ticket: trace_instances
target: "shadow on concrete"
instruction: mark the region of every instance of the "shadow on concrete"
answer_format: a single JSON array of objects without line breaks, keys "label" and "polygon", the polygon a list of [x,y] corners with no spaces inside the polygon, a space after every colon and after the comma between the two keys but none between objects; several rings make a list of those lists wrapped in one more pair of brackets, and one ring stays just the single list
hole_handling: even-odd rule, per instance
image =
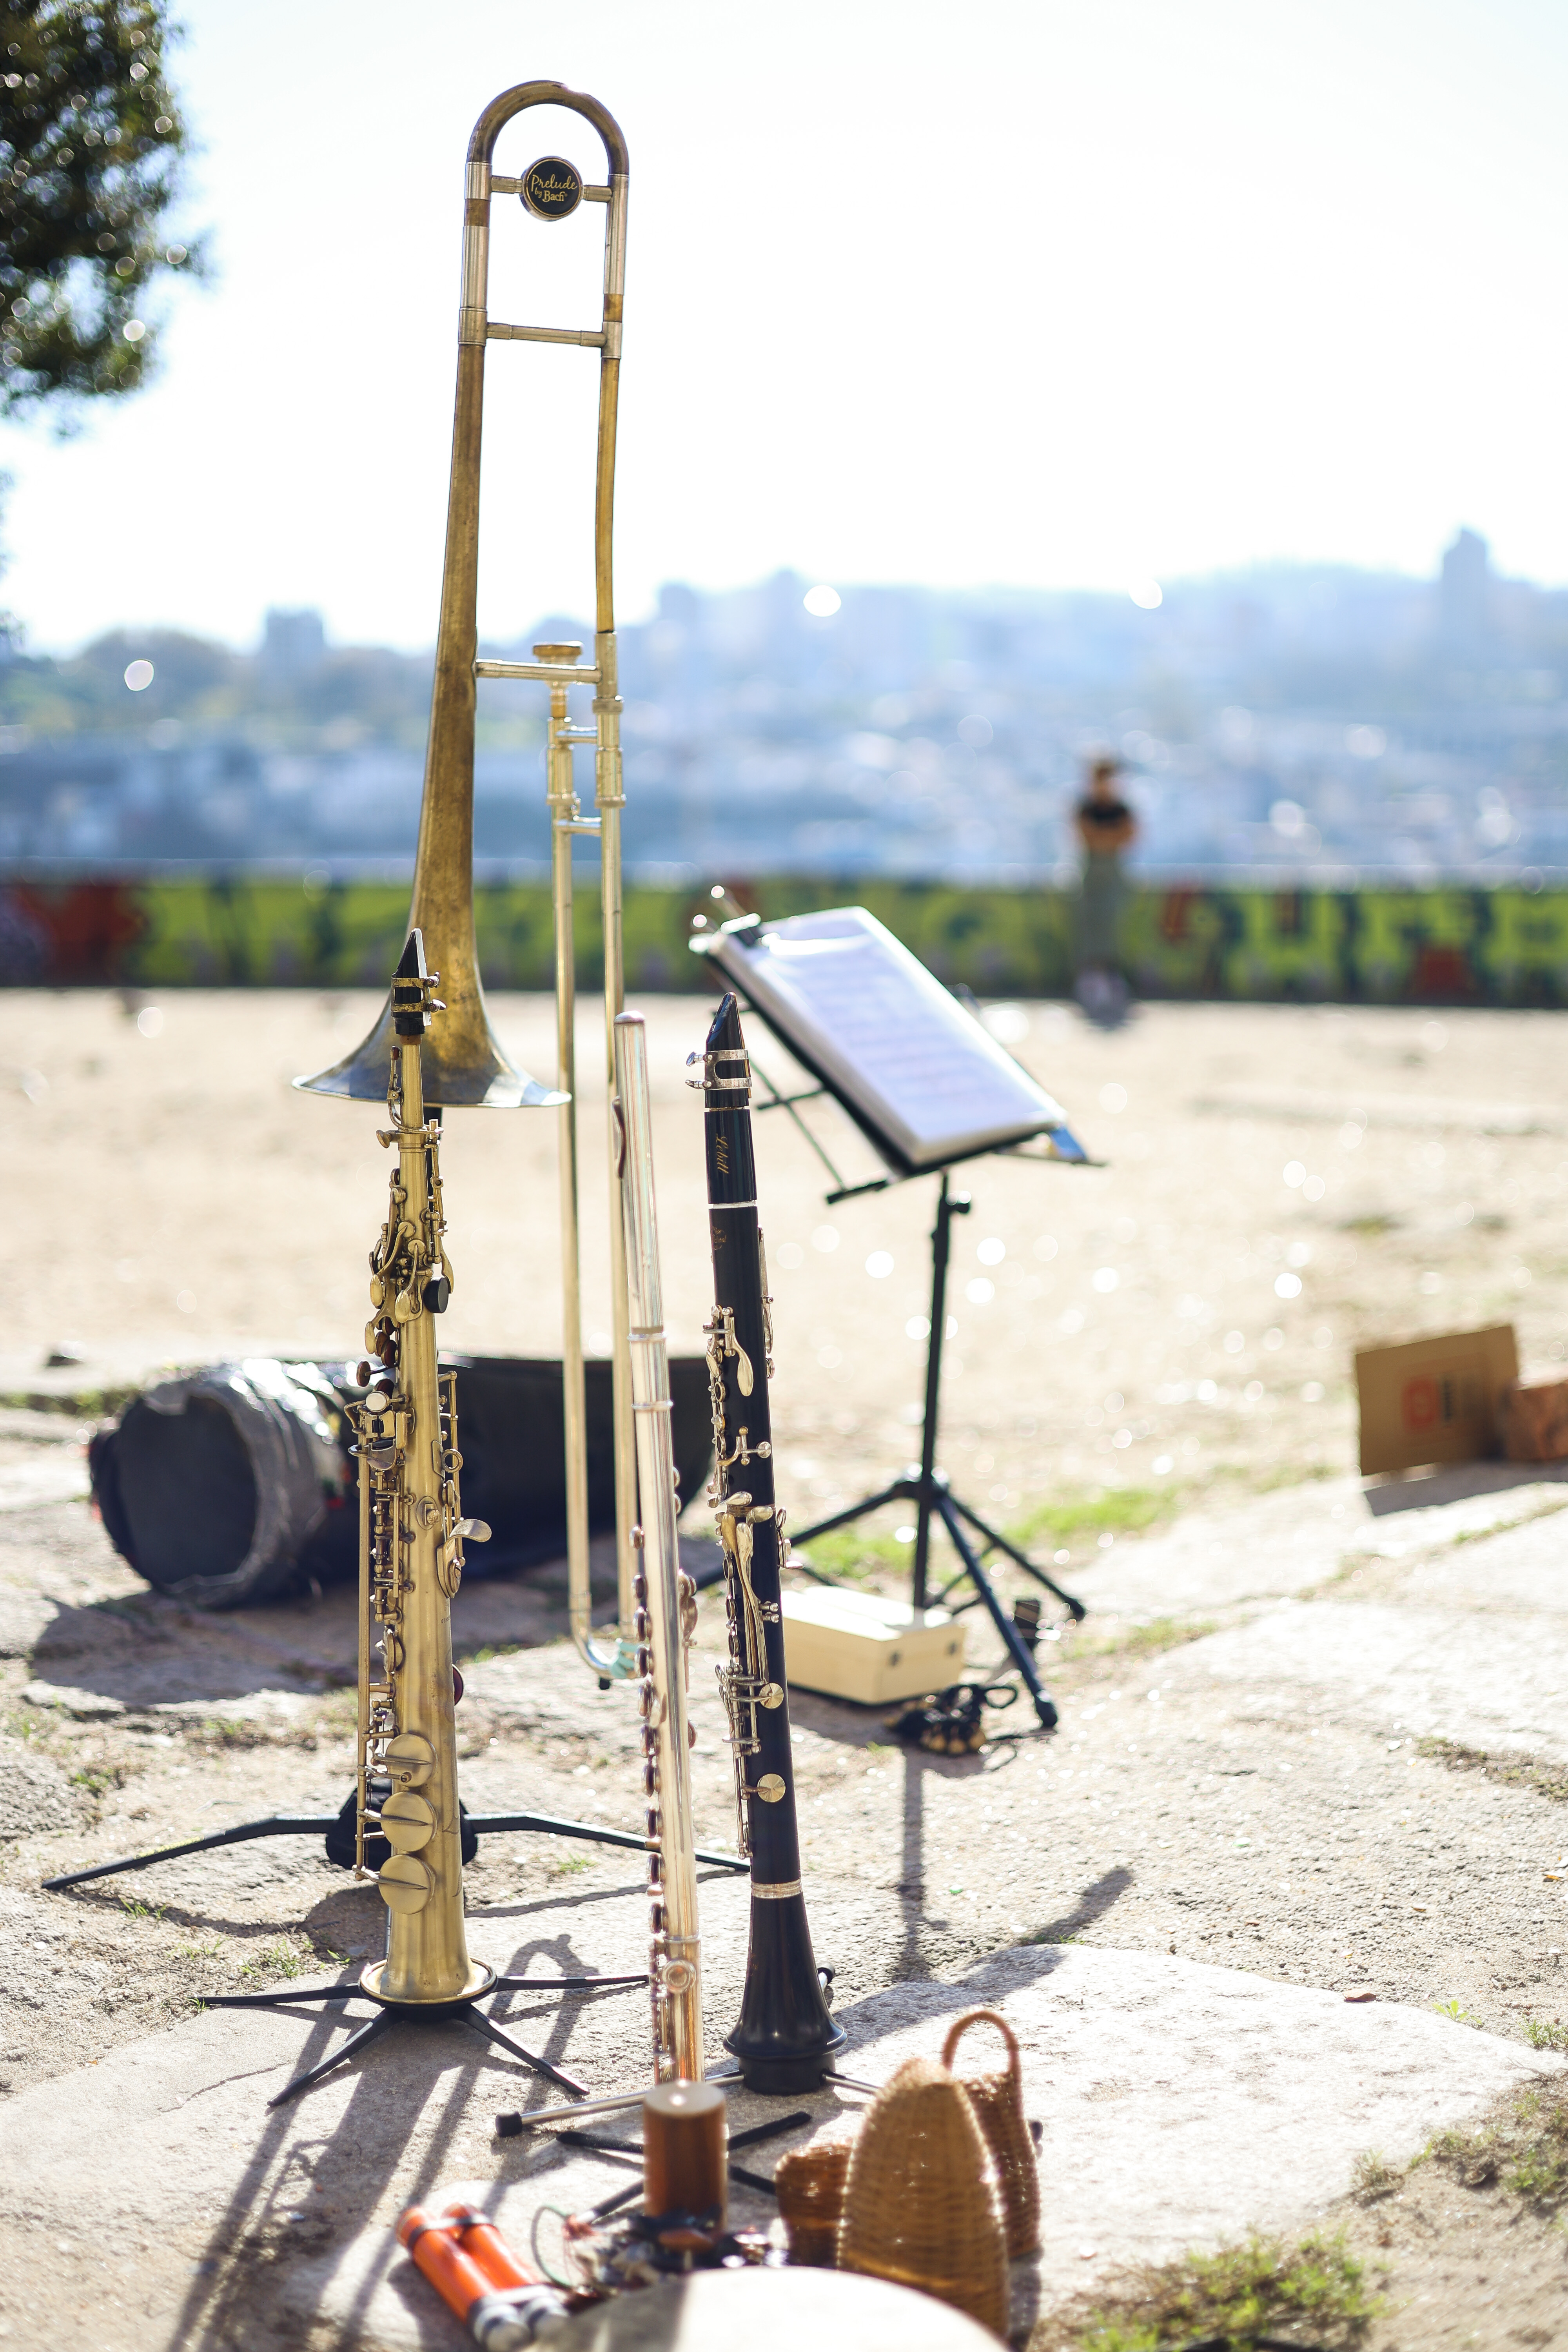
[{"label": "shadow on concrete", "polygon": [[1111,1909],[1134,1884],[1134,1872],[1120,1864],[1101,1875],[1081,1893],[1071,1912],[1030,1934],[1031,1944],[1061,1944],[1095,1924]]},{"label": "shadow on concrete", "polygon": [[1369,1512],[1378,1517],[1406,1510],[1429,1507],[1531,1485],[1568,1482],[1568,1463],[1515,1464],[1500,1461],[1481,1461],[1396,1475],[1365,1484],[1363,1492]]},{"label": "shadow on concrete", "polygon": [[[346,2065],[342,2077],[353,2084],[349,2104],[335,2129],[313,2139],[299,2129],[309,2121],[310,2092],[295,2106],[268,2111],[258,2083],[258,2142],[237,2186],[214,2223],[172,2339],[178,2345],[227,2351],[255,2341],[255,2313],[269,2273],[341,2244],[346,2251],[402,2161],[416,2122],[433,2126],[405,2201],[420,2202],[445,2175],[459,2122],[488,2074],[502,2096],[537,2089],[539,2078],[500,2052],[487,2053],[470,2030],[456,2023],[409,2021]],[[365,2003],[347,2016],[317,2017],[291,2071],[300,2072],[327,2056],[370,2011]],[[565,1974],[586,1968],[568,1934],[521,1943],[508,1962],[506,1973],[523,1973],[531,1959],[542,1958]],[[555,2000],[541,2054],[563,2064],[580,1999]],[[344,2321],[343,2340],[356,2340],[355,2324],[374,2291],[380,2273],[368,2268]],[[547,2139],[531,2149],[528,2170],[548,2169],[564,2156]],[[336,2192],[352,2180],[354,2212],[342,2213]],[[319,2189],[329,2200],[327,2211],[311,2205]],[[508,2002],[497,2007],[521,2022]]]}]

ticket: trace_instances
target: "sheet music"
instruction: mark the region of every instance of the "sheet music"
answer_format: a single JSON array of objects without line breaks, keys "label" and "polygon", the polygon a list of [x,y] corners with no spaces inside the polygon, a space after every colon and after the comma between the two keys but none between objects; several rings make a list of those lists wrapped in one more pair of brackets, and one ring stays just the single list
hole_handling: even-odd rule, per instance
[{"label": "sheet music", "polygon": [[937,1167],[955,1158],[1066,1126],[1066,1114],[897,938],[864,908],[853,908],[805,914],[748,931],[723,933],[707,951],[755,1003],[787,1045],[798,1047],[910,1169]]}]

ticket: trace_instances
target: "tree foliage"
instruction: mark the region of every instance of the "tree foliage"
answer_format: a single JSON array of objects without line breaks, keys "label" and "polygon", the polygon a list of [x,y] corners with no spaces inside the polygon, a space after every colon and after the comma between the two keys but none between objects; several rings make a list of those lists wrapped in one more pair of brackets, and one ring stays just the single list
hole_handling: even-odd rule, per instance
[{"label": "tree foliage", "polygon": [[171,37],[163,0],[0,0],[0,414],[130,392],[146,381],[158,339],[143,312],[145,294],[163,275],[200,266],[198,252],[167,239],[162,224],[175,195],[186,133],[164,70],[164,48]]}]

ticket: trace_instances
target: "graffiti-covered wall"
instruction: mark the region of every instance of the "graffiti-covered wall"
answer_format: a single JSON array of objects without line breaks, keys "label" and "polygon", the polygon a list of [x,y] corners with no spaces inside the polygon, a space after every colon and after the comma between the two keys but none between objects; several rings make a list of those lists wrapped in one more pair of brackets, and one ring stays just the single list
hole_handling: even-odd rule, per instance
[{"label": "graffiti-covered wall", "polygon": [[[1568,889],[1440,885],[1418,888],[1282,889],[1208,883],[1134,887],[1122,930],[1125,962],[1137,991],[1148,997],[1542,1005],[1568,1003]],[[406,885],[247,874],[0,883],[0,983],[37,986],[383,985],[400,946],[407,906]],[[866,904],[943,979],[988,995],[1060,996],[1071,983],[1072,895],[858,878],[853,883],[794,877],[748,885],[743,896],[767,916],[843,903]],[[546,990],[552,979],[549,888],[530,881],[479,884],[474,898],[480,963],[488,986]],[[633,990],[667,991],[702,984],[686,948],[691,917],[707,900],[682,890],[632,887],[626,894],[626,971]],[[577,895],[578,942],[585,978],[597,967],[597,895],[584,884]]]}]

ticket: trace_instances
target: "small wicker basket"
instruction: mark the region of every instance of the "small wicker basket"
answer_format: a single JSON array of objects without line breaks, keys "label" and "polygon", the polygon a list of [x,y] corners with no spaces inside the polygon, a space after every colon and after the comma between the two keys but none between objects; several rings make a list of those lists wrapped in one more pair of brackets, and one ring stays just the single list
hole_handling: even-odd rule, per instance
[{"label": "small wicker basket", "polygon": [[951,2070],[961,2038],[973,2027],[984,2023],[997,2029],[1006,2045],[1007,2062],[999,2071],[959,2076],[991,2153],[1003,2201],[1008,2257],[1012,2260],[1034,2251],[1040,2243],[1040,2196],[1035,2145],[1024,2111],[1020,2054],[1016,2039],[1004,2017],[993,2009],[978,2008],[963,2013],[952,2027],[942,2048],[942,2063]]},{"label": "small wicker basket", "polygon": [[858,2117],[827,2127],[799,2148],[785,2153],[774,2167],[773,2186],[782,2216],[789,2228],[791,2262],[802,2265],[835,2268],[852,2150]]},{"label": "small wicker basket", "polygon": [[1009,2315],[1009,2284],[1003,2210],[994,2167],[968,2095],[945,2067],[928,2058],[906,2061],[876,2095],[853,2146],[838,2250],[838,2267],[901,2284],[943,2300],[1005,2338]]}]

